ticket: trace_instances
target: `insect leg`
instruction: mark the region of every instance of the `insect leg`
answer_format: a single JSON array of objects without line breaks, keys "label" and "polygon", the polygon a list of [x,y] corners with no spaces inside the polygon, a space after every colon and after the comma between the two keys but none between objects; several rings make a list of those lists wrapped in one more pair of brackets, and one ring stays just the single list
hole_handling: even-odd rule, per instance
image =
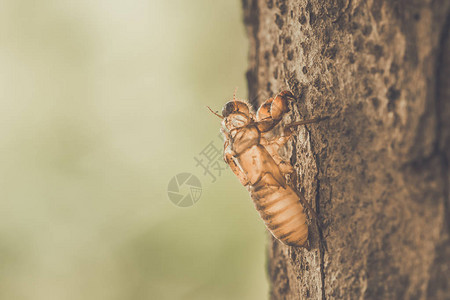
[{"label": "insect leg", "polygon": [[241,168],[236,162],[233,155],[232,154],[228,152],[229,153],[225,153],[224,158],[225,162],[229,165],[231,169],[235,174],[238,178],[243,186],[247,186],[249,183],[248,179],[246,175],[242,170]]},{"label": "insect leg", "polygon": [[293,183],[297,182],[297,174],[295,173],[293,173],[294,178],[293,178],[291,186],[294,191],[297,195],[302,205],[307,208],[311,215],[312,219],[314,219],[315,220],[318,227],[321,228],[322,228],[320,219],[318,215],[317,215],[315,211],[308,202],[303,194],[297,190],[297,189]]},{"label": "insect leg", "polygon": [[[300,121],[296,122],[286,125],[284,129],[285,135],[288,138],[285,140],[281,139],[285,137],[283,137],[278,140],[283,143],[279,145],[282,145],[287,142],[287,141],[290,137],[292,133],[292,127],[300,125],[304,125],[306,124],[318,122],[322,120],[328,119],[330,117],[324,117],[322,118],[318,118],[307,120]],[[319,218],[315,212],[309,204],[304,196],[294,187],[293,188],[293,189],[299,198],[301,203],[310,211],[311,215],[316,221],[318,226],[321,227]],[[296,174],[295,172],[291,172],[295,177],[293,181],[293,182],[297,182]],[[293,167],[289,164],[291,168]]]},{"label": "insect leg", "polygon": [[283,136],[265,143],[264,146],[274,160],[275,162],[278,166],[282,174],[285,175],[290,174],[294,172],[294,170],[291,164],[280,156],[278,152],[279,148],[283,146],[289,139],[290,138],[290,134],[287,136]]},{"label": "insect leg", "polygon": [[319,221],[320,221],[319,217],[318,216],[309,204],[304,196],[299,192],[295,189],[294,190],[299,198],[301,203],[309,210],[312,216],[318,223],[319,227],[320,227]]},{"label": "insect leg", "polygon": [[230,142],[231,139],[230,134],[225,131],[220,131],[225,135],[226,139],[224,145],[224,154],[223,158],[225,162],[229,165],[231,169],[235,174],[238,178],[240,180],[241,184],[245,186],[249,184],[248,178],[247,177],[235,160],[233,151],[229,148]]},{"label": "insect leg", "polygon": [[303,125],[320,122],[320,121],[325,120],[329,118],[330,117],[326,116],[324,117],[320,117],[312,119],[299,121],[291,123],[286,125],[285,128],[291,128],[297,126]]}]

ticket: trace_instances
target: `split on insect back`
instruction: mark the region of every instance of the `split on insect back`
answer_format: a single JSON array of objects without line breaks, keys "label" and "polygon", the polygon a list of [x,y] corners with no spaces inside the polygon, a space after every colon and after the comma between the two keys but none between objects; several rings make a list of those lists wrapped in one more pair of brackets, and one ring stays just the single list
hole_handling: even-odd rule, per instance
[{"label": "split on insect back", "polygon": [[[266,226],[273,236],[285,244],[292,246],[305,247],[308,237],[308,227],[304,210],[304,205],[317,220],[315,213],[301,194],[287,184],[286,175],[294,172],[292,165],[281,157],[278,150],[287,143],[292,135],[292,130],[298,126],[318,122],[327,118],[317,118],[295,122],[284,126],[280,122],[285,114],[289,112],[288,101],[295,99],[291,91],[282,91],[276,96],[265,101],[254,115],[249,104],[243,101],[239,101],[235,97],[224,105],[221,115],[208,108],[212,113],[222,119],[221,131],[224,137],[224,159],[241,182],[248,190],[257,210],[264,221]],[[280,135],[276,128],[282,126]]]}]

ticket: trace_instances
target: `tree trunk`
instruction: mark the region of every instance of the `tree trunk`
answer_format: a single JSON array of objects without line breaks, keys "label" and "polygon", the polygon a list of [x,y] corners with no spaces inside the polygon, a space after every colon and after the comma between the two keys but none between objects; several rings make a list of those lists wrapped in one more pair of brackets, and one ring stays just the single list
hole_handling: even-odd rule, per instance
[{"label": "tree trunk", "polygon": [[450,1],[385,1],[377,0],[369,1],[243,0],[244,15],[250,41],[248,81],[250,100],[262,94],[253,104],[256,108],[265,98],[285,89],[291,90],[297,99],[292,108],[297,119],[330,116],[329,120],[299,128],[293,141],[292,162],[297,172],[297,187],[320,215],[321,227],[310,224],[309,249],[288,247],[271,237],[268,248],[268,269],[272,299],[450,299],[450,214],[449,205],[450,111],[450,64],[449,15]]}]

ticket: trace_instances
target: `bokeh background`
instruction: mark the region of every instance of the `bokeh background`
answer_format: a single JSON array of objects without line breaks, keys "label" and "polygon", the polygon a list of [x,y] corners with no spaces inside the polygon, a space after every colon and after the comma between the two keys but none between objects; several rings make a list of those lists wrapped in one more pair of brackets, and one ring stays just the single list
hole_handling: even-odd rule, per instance
[{"label": "bokeh background", "polygon": [[[1,0],[0,6],[0,299],[267,299],[265,261],[265,230],[247,193],[228,168],[214,182],[193,159],[212,141],[220,147],[218,136],[220,121],[206,110],[206,104],[217,110],[231,97],[236,86],[240,98],[246,98],[247,43],[239,0],[228,1],[98,0],[59,1]],[[169,201],[166,188],[170,179],[181,172],[191,172],[202,181],[203,192],[199,201],[192,207],[180,208]]]}]

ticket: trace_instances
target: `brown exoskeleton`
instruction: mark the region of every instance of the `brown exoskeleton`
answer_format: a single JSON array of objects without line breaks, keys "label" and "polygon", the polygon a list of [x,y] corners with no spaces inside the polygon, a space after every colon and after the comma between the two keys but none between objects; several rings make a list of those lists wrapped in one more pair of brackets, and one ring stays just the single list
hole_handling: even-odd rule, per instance
[{"label": "brown exoskeleton", "polygon": [[[318,118],[296,122],[283,127],[283,135],[274,137],[270,134],[280,122],[284,114],[289,111],[288,100],[293,98],[292,92],[284,91],[274,97],[267,100],[260,106],[256,114],[253,114],[248,103],[236,100],[234,96],[232,101],[227,102],[223,108],[221,116],[210,109],[213,113],[222,119],[222,126],[221,131],[224,136],[224,159],[250,193],[256,207],[270,232],[279,240],[288,245],[295,246],[305,246],[308,236],[308,228],[302,203],[310,209],[305,199],[301,203],[299,197],[303,197],[287,184],[285,176],[293,172],[293,168],[289,162],[282,159],[278,152],[279,148],[285,144],[291,136],[291,129],[295,126],[317,122],[323,119]],[[314,211],[310,212],[315,216]]]}]

